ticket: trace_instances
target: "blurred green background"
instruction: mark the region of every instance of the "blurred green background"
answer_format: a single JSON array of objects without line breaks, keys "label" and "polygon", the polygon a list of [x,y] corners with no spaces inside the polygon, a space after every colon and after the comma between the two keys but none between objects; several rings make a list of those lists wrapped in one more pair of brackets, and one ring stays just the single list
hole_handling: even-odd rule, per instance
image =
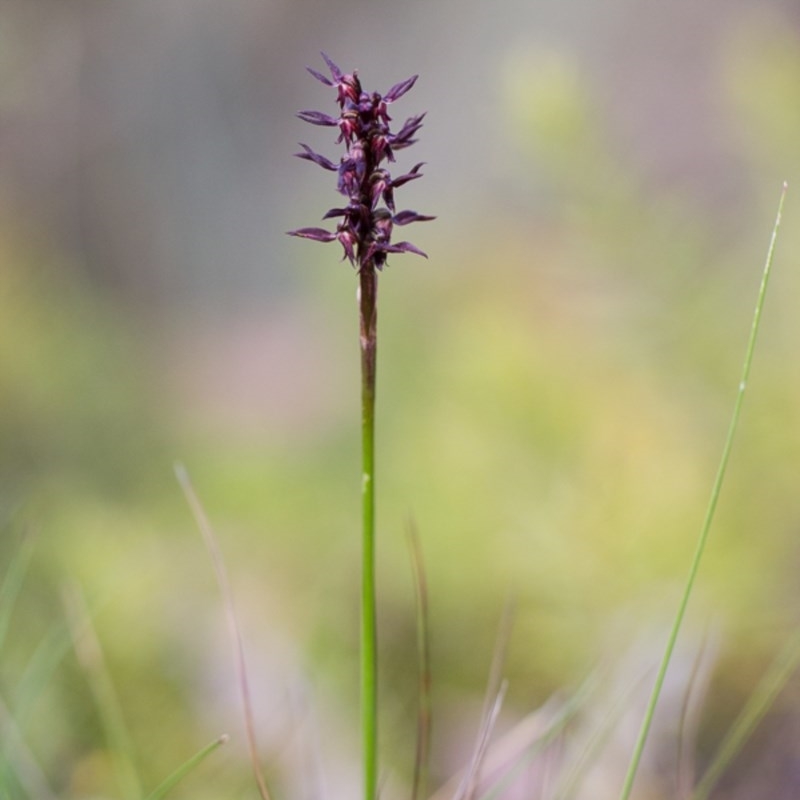
[{"label": "blurred green background", "polygon": [[[790,0],[652,4],[613,2],[386,3],[231,0],[227,3],[6,0],[0,18],[0,560],[0,716],[3,797],[111,798],[143,796],[192,753],[225,731],[233,738],[174,791],[175,798],[256,797],[247,765],[235,671],[213,568],[173,474],[174,461],[185,463],[218,533],[241,616],[264,760],[281,797],[339,799],[358,792],[357,631],[359,540],[359,389],[354,276],[336,249],[292,240],[283,231],[314,224],[338,199],[329,176],[291,157],[298,139],[335,158],[334,137],[293,117],[300,108],[334,109],[333,97],[303,69],[320,66],[319,49],[378,91],[418,71],[420,82],[396,107],[396,119],[429,110],[419,143],[398,166],[426,161],[425,178],[400,190],[399,204],[439,218],[408,235],[431,259],[395,256],[381,279],[378,412],[378,493],[382,724],[385,796],[405,797],[413,763],[416,695],[414,590],[405,533],[412,519],[419,531],[429,582],[434,690],[432,790],[468,761],[502,612],[510,596],[515,609],[505,671],[511,682],[500,729],[601,670],[606,683],[581,709],[584,729],[627,686],[604,750],[575,797],[616,797],[650,682],[694,547],[725,434],[781,182],[790,182],[774,277],[742,422],[709,548],[638,789],[641,797],[674,797],[676,723],[698,653],[705,653],[692,749],[700,772],[765,669],[798,624],[799,334],[800,12]],[[798,797],[800,685],[795,678],[726,778],[719,797]],[[111,678],[129,741],[110,738],[95,694]],[[95,631],[106,667],[75,654]],[[535,781],[508,796],[549,796]]]}]

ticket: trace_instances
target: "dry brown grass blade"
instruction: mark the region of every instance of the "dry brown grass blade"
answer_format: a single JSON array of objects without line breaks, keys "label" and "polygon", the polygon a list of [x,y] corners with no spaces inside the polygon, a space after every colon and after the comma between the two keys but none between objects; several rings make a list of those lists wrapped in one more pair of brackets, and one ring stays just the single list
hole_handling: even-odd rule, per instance
[{"label": "dry brown grass blade", "polygon": [[469,766],[453,800],[473,800],[490,739],[507,689],[507,683],[501,679],[513,623],[514,603],[510,597],[505,606],[494,649],[478,737]]},{"label": "dry brown grass blade", "polygon": [[473,800],[479,782],[493,732],[507,692],[508,682],[503,681],[485,717],[480,730],[476,748],[473,755],[462,790],[457,794],[457,798],[463,798],[463,800]]},{"label": "dry brown grass blade", "polygon": [[429,615],[427,583],[418,531],[414,520],[410,519],[408,525],[408,535],[415,589],[417,609],[417,638],[419,687],[417,733],[414,774],[412,787],[411,800],[416,800],[425,795],[429,769],[432,720],[431,684],[432,686],[430,648]]},{"label": "dry brown grass blade", "polygon": [[174,468],[176,476],[198,527],[202,535],[211,558],[224,606],[229,632],[234,650],[245,724],[245,731],[254,777],[262,800],[271,800],[259,759],[253,712],[242,637],[233,599],[233,595],[226,569],[213,528],[183,465],[177,463]]},{"label": "dry brown grass blade", "polygon": [[[552,726],[551,711],[546,707],[530,713],[496,741],[484,754],[481,773],[490,780],[502,775],[520,761],[532,745],[548,738],[548,732]],[[459,796],[466,777],[467,769],[452,778],[434,793],[428,800],[450,800]]]}]

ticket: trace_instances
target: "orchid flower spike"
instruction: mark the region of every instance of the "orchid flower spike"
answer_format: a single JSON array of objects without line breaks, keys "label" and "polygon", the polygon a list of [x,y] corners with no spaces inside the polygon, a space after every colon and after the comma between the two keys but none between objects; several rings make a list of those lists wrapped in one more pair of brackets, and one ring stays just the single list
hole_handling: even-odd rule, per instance
[{"label": "orchid flower spike", "polygon": [[396,133],[391,131],[388,107],[409,91],[418,79],[416,75],[394,85],[384,94],[363,92],[357,72],[346,74],[323,52],[331,77],[308,67],[310,74],[324,84],[337,90],[338,118],[319,111],[300,111],[297,116],[310,124],[337,128],[339,132],[337,142],[345,145],[345,151],[338,164],[301,143],[302,151],[295,156],[315,163],[326,170],[337,172],[337,190],[348,199],[346,205],[329,210],[322,219],[339,218],[335,233],[319,227],[308,227],[290,231],[289,235],[324,242],[338,241],[343,248],[345,258],[360,271],[367,269],[382,269],[389,253],[409,252],[428,257],[408,241],[391,242],[393,228],[417,221],[427,221],[436,218],[408,210],[396,211],[394,189],[422,176],[419,170],[424,164],[419,162],[407,173],[393,178],[382,163],[394,161],[394,153],[415,143],[415,136],[421,127],[424,114],[410,117]]}]

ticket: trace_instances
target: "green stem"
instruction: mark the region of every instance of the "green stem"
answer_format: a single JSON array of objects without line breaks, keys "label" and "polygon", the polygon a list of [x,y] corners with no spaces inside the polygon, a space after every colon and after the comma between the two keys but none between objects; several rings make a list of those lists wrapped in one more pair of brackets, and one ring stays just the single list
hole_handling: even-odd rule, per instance
[{"label": "green stem", "polygon": [[377,792],[377,643],[375,569],[374,441],[377,331],[377,273],[372,262],[361,265],[359,297],[362,386],[362,562],[361,605],[361,719],[363,743],[364,800],[376,800]]},{"label": "green stem", "polygon": [[700,535],[696,547],[683,593],[669,636],[622,790],[619,800],[628,800],[638,769],[668,668],[705,549],[724,479],[739,419],[752,361],[771,269],[776,239],[787,188],[784,183],[767,255],[745,355],[739,386],[727,434]]}]

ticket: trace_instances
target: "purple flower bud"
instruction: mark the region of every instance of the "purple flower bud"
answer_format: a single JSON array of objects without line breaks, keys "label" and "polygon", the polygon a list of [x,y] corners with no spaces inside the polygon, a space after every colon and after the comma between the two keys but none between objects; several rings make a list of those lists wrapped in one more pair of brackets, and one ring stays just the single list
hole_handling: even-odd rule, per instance
[{"label": "purple flower bud", "polygon": [[353,141],[359,134],[360,130],[359,119],[359,114],[358,110],[347,110],[342,113],[337,123],[341,133],[338,141],[345,141],[349,143]]},{"label": "purple flower bud", "polygon": [[393,219],[391,213],[388,209],[380,208],[374,211],[372,215],[373,225],[373,235],[376,242],[385,243],[389,243],[393,226]]},{"label": "purple flower bud", "polygon": [[[320,111],[300,111],[298,117],[314,125],[339,128],[338,144],[344,143],[346,151],[339,164],[315,152],[308,145],[300,144],[303,151],[295,155],[337,173],[337,190],[349,199],[346,207],[329,209],[323,219],[341,218],[335,234],[321,228],[302,228],[289,233],[294,236],[325,242],[336,240],[342,245],[345,257],[361,271],[383,268],[388,253],[413,253],[428,257],[410,242],[390,243],[394,226],[435,219],[410,210],[395,212],[394,189],[420,177],[422,162],[394,180],[383,164],[394,161],[394,151],[414,145],[425,114],[409,117],[397,133],[391,132],[388,105],[398,100],[412,88],[419,77],[415,75],[392,86],[385,95],[364,92],[356,72],[344,73],[325,53],[321,54],[330,72],[331,78],[307,66],[308,72],[326,86],[336,88],[340,116],[334,117]],[[382,201],[386,207],[377,206]]]},{"label": "purple flower bud", "polygon": [[374,208],[381,197],[382,197],[388,208],[394,210],[393,192],[392,191],[393,183],[390,175],[386,169],[376,169],[370,177],[370,196],[371,206]]},{"label": "purple flower bud", "polygon": [[360,181],[358,177],[359,165],[352,159],[348,157],[343,159],[338,169],[338,175],[337,188],[339,192],[351,198],[358,195],[360,187]]},{"label": "purple flower bud", "polygon": [[339,83],[339,103],[349,100],[357,105],[362,94],[361,89],[361,85],[355,72],[350,75],[344,75]]},{"label": "purple flower bud", "polygon": [[346,256],[352,265],[355,265],[356,259],[355,248],[359,242],[353,231],[345,227],[344,227],[338,232],[337,237],[343,247]]},{"label": "purple flower bud", "polygon": [[348,156],[352,161],[355,166],[356,175],[360,186],[366,173],[367,163],[367,156],[364,149],[364,144],[361,140],[356,140],[351,145],[348,152]]}]

